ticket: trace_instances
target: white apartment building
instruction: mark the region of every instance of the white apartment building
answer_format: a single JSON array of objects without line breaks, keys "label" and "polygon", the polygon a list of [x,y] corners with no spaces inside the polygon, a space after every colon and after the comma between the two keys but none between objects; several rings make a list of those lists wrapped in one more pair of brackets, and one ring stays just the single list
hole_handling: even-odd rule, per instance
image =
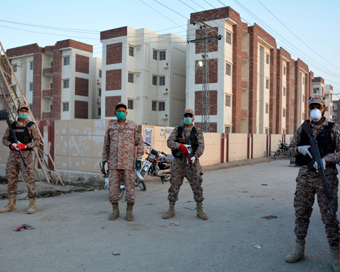
[{"label": "white apartment building", "polygon": [[93,69],[92,77],[93,75],[92,86],[92,102],[93,100],[92,107],[92,119],[100,119],[101,117],[101,106],[102,82],[102,59],[100,58],[93,58],[92,67],[93,65],[92,71]]},{"label": "white apartment building", "polygon": [[325,99],[325,103],[326,111],[324,116],[329,120],[332,121],[332,111],[333,103],[332,101],[333,89],[332,85],[326,84],[325,83],[323,78],[321,77],[315,77],[312,82],[312,91],[313,95],[317,95],[316,94],[324,97]]},{"label": "white apartment building", "polygon": [[38,120],[54,120],[91,119],[93,115],[93,92],[94,88],[93,80],[97,79],[96,74],[99,74],[101,64],[100,59],[92,59],[93,46],[72,40],[58,41],[54,46],[39,47],[35,44],[9,49],[6,52],[11,61],[15,73],[26,98],[30,106],[34,116]]},{"label": "white apartment building", "polygon": [[180,124],[185,106],[185,79],[186,41],[178,36],[171,34],[160,35],[146,29],[135,29],[128,27],[124,27],[101,32],[101,41],[103,45],[102,86],[101,102],[102,106],[101,119],[111,119],[115,116],[114,109],[116,104],[121,101],[127,104],[128,108],[128,119],[133,120],[139,124],[163,126],[176,126]]}]

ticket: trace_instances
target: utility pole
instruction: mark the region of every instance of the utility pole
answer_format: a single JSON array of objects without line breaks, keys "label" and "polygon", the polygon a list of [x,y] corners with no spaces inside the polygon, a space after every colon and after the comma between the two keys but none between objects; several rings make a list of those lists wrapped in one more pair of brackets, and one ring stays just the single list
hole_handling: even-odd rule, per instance
[{"label": "utility pole", "polygon": [[202,38],[193,40],[188,40],[187,42],[202,46],[202,59],[201,63],[202,69],[202,132],[210,132],[210,107],[209,86],[209,74],[208,47],[213,41],[217,40],[221,40],[222,36],[217,34],[213,36],[207,36],[208,31],[213,31],[218,32],[214,28],[204,23],[199,21],[195,21],[192,25],[198,25],[202,31]]}]

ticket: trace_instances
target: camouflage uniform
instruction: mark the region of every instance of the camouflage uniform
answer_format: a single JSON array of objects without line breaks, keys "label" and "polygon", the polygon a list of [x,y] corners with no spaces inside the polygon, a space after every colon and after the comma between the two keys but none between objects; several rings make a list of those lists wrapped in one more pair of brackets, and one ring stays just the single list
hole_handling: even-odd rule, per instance
[{"label": "camouflage uniform", "polygon": [[[168,198],[170,202],[176,202],[178,199],[178,194],[181,186],[183,183],[184,176],[188,180],[193,192],[195,201],[200,204],[204,200],[203,195],[203,191],[202,184],[203,180],[202,176],[203,174],[201,165],[198,158],[203,155],[204,149],[204,139],[203,134],[200,129],[196,127],[197,133],[198,143],[199,145],[194,155],[197,157],[193,165],[191,172],[192,176],[190,176],[189,170],[189,166],[186,161],[187,157],[183,155],[182,159],[174,158],[171,168],[171,174],[170,183],[171,185],[168,191]],[[180,150],[180,143],[176,142],[177,130],[177,126],[171,133],[167,141],[168,147],[172,150]],[[192,128],[191,126],[190,130],[184,129],[183,130],[186,134],[189,139]]]},{"label": "camouflage uniform", "polygon": [[141,158],[144,153],[144,147],[140,127],[134,122],[127,119],[121,127],[116,120],[109,125],[105,134],[104,141],[103,152],[102,157],[103,161],[110,161],[109,170],[109,198],[111,203],[118,202],[119,200],[119,188],[122,180],[124,182],[126,189],[126,194],[125,199],[127,203],[135,203],[135,189],[134,184],[136,177],[134,166],[136,155],[136,145],[137,147],[137,157]]},{"label": "camouflage uniform", "polygon": [[[338,209],[338,196],[337,198],[338,187],[337,170],[335,166],[336,163],[340,162],[340,125],[334,124],[331,135],[332,135],[332,139],[336,144],[334,153],[330,153],[323,157],[326,163],[325,173],[328,181],[331,193],[334,196],[331,201],[332,206],[334,211],[334,215],[331,214],[328,200],[323,186],[323,182],[320,173],[316,172],[316,170],[309,170],[307,165],[301,166],[296,181],[296,190],[294,200],[295,213],[296,217],[295,224],[295,234],[298,240],[302,240],[306,237],[309,223],[309,219],[312,213],[312,207],[314,203],[315,194],[317,194],[317,199],[320,210],[322,216],[322,220],[325,226],[328,242],[331,247],[339,247],[339,222],[336,213]],[[295,156],[299,155],[298,146],[301,140],[302,126],[300,126],[293,139],[289,149],[290,156]],[[319,125],[310,122],[313,134],[316,137],[324,128],[328,126],[328,121],[325,119],[323,123]]]},{"label": "camouflage uniform", "polygon": [[[35,199],[36,195],[34,175],[33,154],[33,150],[22,150],[22,153],[25,159],[29,173],[27,176],[27,172],[20,155],[19,151],[15,150],[10,150],[7,162],[6,168],[6,172],[8,180],[8,198],[16,198],[17,194],[18,176],[20,171],[22,172],[24,179],[28,189],[28,197],[31,199]],[[39,146],[40,139],[36,125],[31,125],[28,129],[32,141],[26,145],[29,148],[34,148]],[[9,128],[7,128],[3,137],[2,141],[4,145],[8,147],[11,143],[9,140],[10,136],[10,132]],[[17,127],[24,127],[31,121],[27,119],[23,122],[16,121]]]}]

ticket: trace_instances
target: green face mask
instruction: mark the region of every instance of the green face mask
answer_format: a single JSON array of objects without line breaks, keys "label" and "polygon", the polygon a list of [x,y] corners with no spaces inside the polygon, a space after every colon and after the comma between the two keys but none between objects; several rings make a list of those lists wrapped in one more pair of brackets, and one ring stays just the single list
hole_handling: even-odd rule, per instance
[{"label": "green face mask", "polygon": [[124,112],[117,112],[117,119],[120,120],[125,120],[126,118],[126,113]]},{"label": "green face mask", "polygon": [[19,113],[19,118],[24,120],[25,119],[27,118],[28,114],[26,113]]},{"label": "green face mask", "polygon": [[184,117],[184,124],[187,125],[191,125],[192,123],[192,118],[188,117]]}]

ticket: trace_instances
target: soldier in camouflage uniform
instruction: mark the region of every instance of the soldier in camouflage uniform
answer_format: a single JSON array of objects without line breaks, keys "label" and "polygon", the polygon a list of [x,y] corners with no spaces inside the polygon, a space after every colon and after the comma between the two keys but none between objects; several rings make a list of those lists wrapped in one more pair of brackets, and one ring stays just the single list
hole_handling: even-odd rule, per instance
[{"label": "soldier in camouflage uniform", "polygon": [[[192,123],[194,120],[194,113],[192,109],[186,109],[183,115],[184,126],[176,127],[171,133],[167,141],[167,145],[171,149],[174,156],[174,159],[172,163],[171,170],[170,187],[168,191],[169,209],[163,216],[164,219],[168,219],[175,216],[175,203],[178,199],[178,194],[184,178],[186,177],[192,189],[197,206],[197,215],[200,219],[205,220],[209,219],[203,211],[202,203],[204,199],[202,185],[203,177],[202,168],[198,158],[204,153],[204,139],[203,134],[199,128],[193,126]],[[191,175],[187,156],[188,150],[184,143],[186,138],[191,140],[191,146],[193,150],[193,155],[190,160],[192,164]]]},{"label": "soldier in camouflage uniform", "polygon": [[[0,213],[4,213],[14,211],[16,210],[16,201],[19,171],[21,171],[28,189],[29,207],[27,213],[32,215],[35,211],[36,201],[36,195],[34,175],[33,155],[33,151],[32,149],[39,146],[40,140],[36,125],[27,118],[29,111],[29,107],[27,104],[23,104],[18,108],[19,119],[11,125],[19,142],[21,142],[16,144],[10,135],[10,130],[7,128],[3,137],[2,141],[4,145],[10,148],[10,152],[8,158],[6,168],[6,172],[8,180],[8,193],[9,203],[4,209],[0,210]],[[28,174],[21,158],[19,150],[22,150],[23,155],[27,164]]]},{"label": "soldier in camouflage uniform", "polygon": [[309,106],[312,122],[310,123],[313,134],[317,140],[326,176],[329,183],[330,192],[334,196],[331,201],[334,212],[332,216],[320,172],[316,171],[319,167],[316,161],[313,165],[314,169],[309,171],[307,164],[311,162],[311,155],[309,149],[310,148],[308,135],[303,130],[301,125],[295,135],[289,148],[289,152],[291,156],[295,156],[297,164],[301,165],[296,181],[296,190],[294,200],[295,213],[296,217],[295,224],[296,246],[293,252],[284,259],[288,262],[294,262],[305,258],[304,251],[306,236],[315,196],[317,193],[317,198],[327,236],[332,258],[332,263],[334,271],[340,271],[339,258],[339,237],[339,222],[336,214],[338,207],[338,200],[337,196],[338,188],[338,184],[336,164],[340,162],[340,129],[339,125],[329,122],[323,116],[326,109],[324,99],[319,96],[311,96],[309,102]]},{"label": "soldier in camouflage uniform", "polygon": [[103,161],[108,161],[109,175],[109,198],[113,208],[113,212],[108,219],[113,220],[117,219],[119,215],[119,209],[118,205],[119,197],[119,190],[121,182],[123,180],[126,190],[125,200],[127,203],[126,218],[129,222],[133,220],[133,215],[132,211],[135,200],[135,189],[134,184],[136,177],[134,169],[136,153],[135,147],[137,146],[137,160],[141,158],[144,153],[144,149],[141,131],[138,125],[134,122],[126,119],[127,111],[127,106],[121,102],[116,105],[117,120],[113,121],[108,127],[104,139],[104,143],[102,157]]}]

